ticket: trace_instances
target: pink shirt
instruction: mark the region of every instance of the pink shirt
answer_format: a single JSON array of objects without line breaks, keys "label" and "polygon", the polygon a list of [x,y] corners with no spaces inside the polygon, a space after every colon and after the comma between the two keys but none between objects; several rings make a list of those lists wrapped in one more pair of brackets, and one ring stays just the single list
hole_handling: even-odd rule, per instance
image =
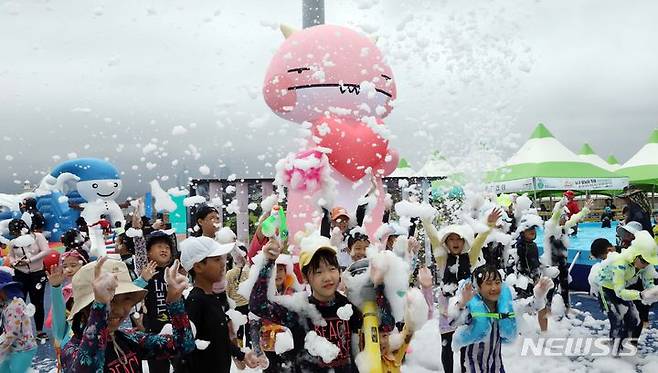
[{"label": "pink shirt", "polygon": [[[50,250],[47,240],[41,233],[32,233],[35,240],[33,244],[25,248],[18,248],[12,247],[9,253],[9,259],[15,269],[25,273],[37,272],[43,269],[43,260]],[[14,265],[17,261],[24,257],[28,259],[28,263],[23,265]]]}]

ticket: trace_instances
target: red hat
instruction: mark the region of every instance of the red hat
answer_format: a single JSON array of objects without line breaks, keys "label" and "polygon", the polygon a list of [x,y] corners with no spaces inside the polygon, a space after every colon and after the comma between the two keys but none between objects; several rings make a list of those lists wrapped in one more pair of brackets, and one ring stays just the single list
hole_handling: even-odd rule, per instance
[{"label": "red hat", "polygon": [[563,195],[569,199],[572,199],[575,195],[575,193],[573,191],[569,190],[567,191],[565,191]]},{"label": "red hat", "polygon": [[335,220],[339,217],[343,216],[349,219],[349,216],[346,210],[347,209],[345,209],[341,207],[336,207],[331,210],[331,220]]}]

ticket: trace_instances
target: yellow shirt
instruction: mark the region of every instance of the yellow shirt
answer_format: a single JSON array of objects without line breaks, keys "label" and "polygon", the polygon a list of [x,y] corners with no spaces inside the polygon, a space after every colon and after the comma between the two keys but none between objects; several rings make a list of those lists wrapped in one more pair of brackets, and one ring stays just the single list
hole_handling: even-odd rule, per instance
[{"label": "yellow shirt", "polygon": [[400,368],[405,356],[409,345],[413,335],[405,326],[402,331],[403,337],[404,337],[403,342],[399,349],[395,351],[381,357],[382,373],[400,373]]},{"label": "yellow shirt", "polygon": [[233,268],[226,273],[227,287],[227,295],[236,302],[237,307],[248,305],[249,300],[244,298],[237,292],[240,283],[244,282],[248,278],[249,272],[249,266],[245,266],[241,268],[239,267]]}]

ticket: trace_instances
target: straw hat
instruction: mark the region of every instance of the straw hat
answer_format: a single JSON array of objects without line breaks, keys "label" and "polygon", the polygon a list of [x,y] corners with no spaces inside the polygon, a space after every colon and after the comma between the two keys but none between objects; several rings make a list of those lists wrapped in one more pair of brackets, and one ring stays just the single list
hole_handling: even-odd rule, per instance
[{"label": "straw hat", "polygon": [[642,190],[634,186],[629,185],[629,186],[624,187],[622,193],[616,196],[619,198],[627,198],[635,194],[642,193]]},{"label": "straw hat", "polygon": [[[72,281],[74,304],[68,319],[72,320],[74,315],[89,305],[94,301],[93,281],[97,262],[92,262],[85,265],[73,276]],[[109,257],[101,268],[101,272],[113,274],[117,279],[118,285],[115,291],[115,295],[138,292],[146,294],[146,290],[133,284],[126,264],[120,260]]]}]

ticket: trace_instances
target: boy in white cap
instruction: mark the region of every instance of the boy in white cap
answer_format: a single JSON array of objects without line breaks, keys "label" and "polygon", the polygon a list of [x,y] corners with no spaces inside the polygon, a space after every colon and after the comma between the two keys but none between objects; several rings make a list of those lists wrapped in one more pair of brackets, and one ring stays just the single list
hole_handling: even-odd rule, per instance
[{"label": "boy in white cap", "polygon": [[229,317],[225,314],[230,309],[226,290],[226,256],[234,247],[235,243],[221,244],[209,237],[189,237],[180,244],[181,254],[180,258],[183,268],[192,276],[194,288],[190,292],[185,302],[187,314],[197,330],[196,339],[211,342],[203,349],[197,348],[182,359],[183,371],[197,372],[208,371],[228,373],[231,368],[231,357],[235,361],[237,366],[244,368],[245,363],[252,368],[258,364],[256,355],[252,352],[245,354],[231,339],[231,333],[229,325]]}]

